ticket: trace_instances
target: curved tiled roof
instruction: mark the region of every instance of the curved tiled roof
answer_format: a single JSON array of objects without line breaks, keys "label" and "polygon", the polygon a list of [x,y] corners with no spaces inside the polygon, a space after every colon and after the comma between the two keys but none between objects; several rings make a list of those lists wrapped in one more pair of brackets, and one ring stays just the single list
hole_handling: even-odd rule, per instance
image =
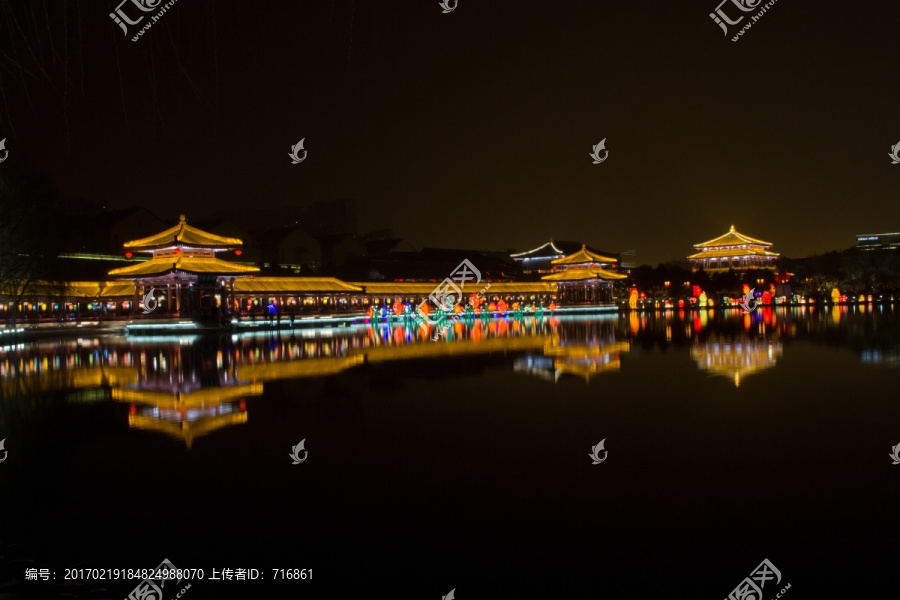
[{"label": "curved tiled roof", "polygon": [[187,224],[185,219],[185,215],[181,215],[179,223],[173,227],[154,235],[144,238],[124,243],[124,248],[142,251],[148,251],[173,246],[200,248],[225,249],[243,245],[242,239],[220,236],[198,229]]},{"label": "curved tiled roof", "polygon": [[772,243],[752,238],[736,231],[733,224],[728,233],[711,240],[693,246],[698,249],[710,247],[731,246],[750,245],[771,246]]}]

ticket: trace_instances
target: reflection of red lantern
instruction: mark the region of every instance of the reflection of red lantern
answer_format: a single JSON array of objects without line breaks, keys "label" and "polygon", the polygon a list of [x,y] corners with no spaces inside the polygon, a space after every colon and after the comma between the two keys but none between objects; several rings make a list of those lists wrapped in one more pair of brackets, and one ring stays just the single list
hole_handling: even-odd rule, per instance
[{"label": "reflection of red lantern", "polygon": [[132,252],[128,251],[130,252],[126,252],[124,256],[127,258],[131,258],[133,256]]}]

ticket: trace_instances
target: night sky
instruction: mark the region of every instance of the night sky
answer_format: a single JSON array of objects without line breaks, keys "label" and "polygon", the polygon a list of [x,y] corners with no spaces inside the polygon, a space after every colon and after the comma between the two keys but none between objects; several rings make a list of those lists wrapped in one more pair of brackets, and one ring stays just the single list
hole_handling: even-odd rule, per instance
[{"label": "night sky", "polygon": [[[553,238],[582,241],[608,251],[636,250],[638,263],[683,259],[695,244],[723,234],[732,223],[743,233],[776,243],[773,249],[793,258],[852,246],[855,234],[900,231],[900,165],[892,165],[887,153],[900,139],[898,100],[900,3],[884,0],[861,3],[779,0],[736,42],[730,41],[756,10],[726,36],[710,17],[720,0],[660,1],[611,0],[558,2],[463,0],[447,15],[436,0],[226,2],[179,0],[136,42],[130,41],[146,20],[124,34],[109,16],[119,2],[0,1],[0,128],[11,162],[49,174],[65,199],[97,199],[117,209],[141,204],[165,219],[200,219],[239,209],[252,213],[346,197],[359,201],[360,232],[388,227],[417,246],[527,250]],[[304,137],[307,160],[293,166],[287,153]],[[610,156],[594,166],[589,153],[603,137]]]}]

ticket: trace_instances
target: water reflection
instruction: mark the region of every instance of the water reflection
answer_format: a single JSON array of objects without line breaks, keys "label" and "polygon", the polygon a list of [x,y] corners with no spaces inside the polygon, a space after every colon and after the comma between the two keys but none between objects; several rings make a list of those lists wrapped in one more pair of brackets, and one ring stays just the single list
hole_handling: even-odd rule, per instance
[{"label": "water reflection", "polygon": [[714,339],[694,344],[691,349],[691,356],[699,368],[714,375],[724,376],[734,381],[735,388],[739,386],[743,378],[762,370],[774,367],[777,359],[783,355],[782,342],[753,339],[745,335],[734,339]]},{"label": "water reflection", "polygon": [[91,403],[111,402],[127,406],[129,427],[160,433],[182,441],[188,448],[202,435],[248,422],[247,399],[262,396],[267,381],[334,376],[355,368],[408,360],[449,360],[469,355],[495,354],[516,372],[556,382],[567,376],[588,382],[621,370],[623,357],[629,353],[665,351],[671,346],[690,355],[697,367],[712,375],[728,377],[737,387],[749,375],[773,368],[795,340],[851,349],[864,363],[900,369],[900,311],[892,307],[805,307],[791,309],[761,309],[745,316],[740,310],[635,312],[599,317],[533,318],[460,321],[454,324],[444,339],[432,341],[434,331],[411,324],[376,324],[372,326],[206,338],[141,339],[114,336],[22,344],[0,348],[0,392],[6,405],[37,408],[42,402]]},{"label": "water reflection", "polygon": [[571,375],[584,379],[587,384],[591,378],[602,373],[619,371],[621,366],[621,355],[630,351],[630,343],[626,341],[616,341],[616,330],[617,320],[608,320],[574,321],[555,328],[556,334],[544,343],[541,354],[530,353],[516,359],[513,364],[514,371],[532,375],[548,381],[557,382],[562,376]]}]

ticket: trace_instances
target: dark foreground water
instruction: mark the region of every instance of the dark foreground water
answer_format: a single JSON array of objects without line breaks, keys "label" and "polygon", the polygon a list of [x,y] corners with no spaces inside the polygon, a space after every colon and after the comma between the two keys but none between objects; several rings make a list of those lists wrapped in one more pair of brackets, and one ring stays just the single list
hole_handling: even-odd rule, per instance
[{"label": "dark foreground water", "polygon": [[[65,592],[80,598],[126,598],[141,579],[88,581],[89,572],[67,569],[149,569],[167,559],[179,569],[204,569],[182,598],[440,598],[455,590],[453,598],[726,598],[768,559],[757,579],[763,598],[895,598],[900,596],[900,467],[888,456],[900,440],[900,309],[890,306],[833,309],[631,315],[586,319],[459,324],[451,339],[432,343],[427,332],[385,327],[269,337],[136,340],[122,338],[74,339],[4,348],[0,356],[0,435],[8,455],[0,467],[0,592],[32,597]],[[51,581],[24,581],[27,568],[46,569]],[[163,599],[173,598],[189,582],[166,582]],[[595,465],[589,454],[603,439],[607,458]],[[238,569],[256,569],[261,580],[237,580]],[[302,463],[293,465],[292,448],[303,440]]]}]

